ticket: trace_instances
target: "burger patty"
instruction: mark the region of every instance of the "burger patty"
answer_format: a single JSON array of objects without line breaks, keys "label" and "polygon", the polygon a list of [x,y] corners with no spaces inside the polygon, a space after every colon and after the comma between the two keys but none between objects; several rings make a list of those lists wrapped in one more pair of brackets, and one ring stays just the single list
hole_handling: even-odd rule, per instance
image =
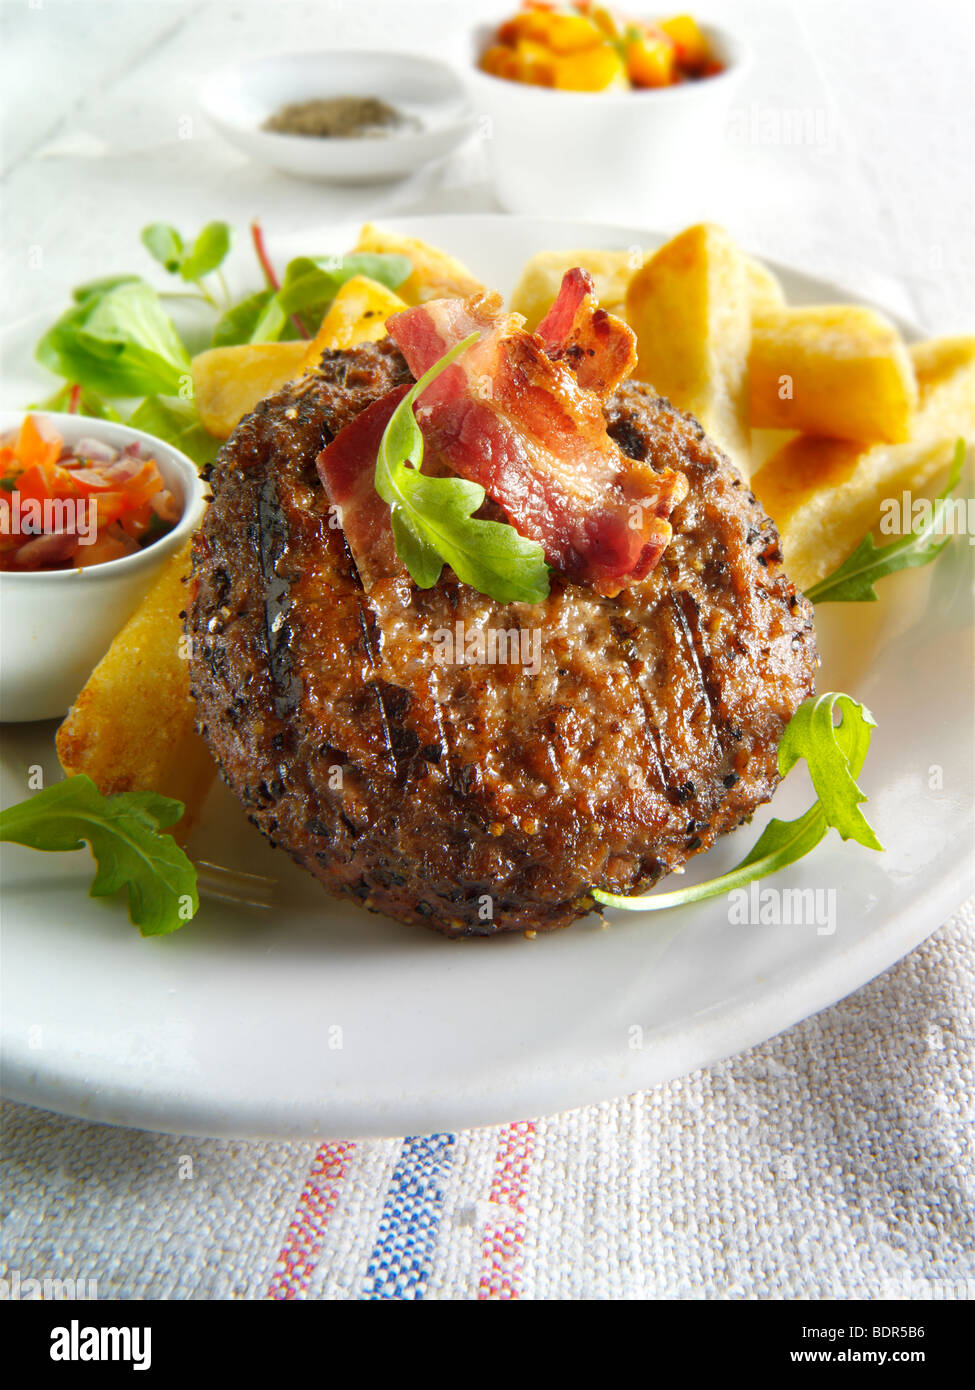
[{"label": "burger patty", "polygon": [[499,604],[459,582],[447,568],[436,587],[420,591],[405,578],[379,611],[366,595],[315,468],[318,452],[361,409],[411,378],[399,351],[387,341],[324,355],[320,370],[272,396],[241,422],[212,469],[213,499],[195,544],[187,629],[192,638],[191,681],[201,728],[227,781],[261,831],[337,894],[395,918],[457,935],[562,927],[592,909],[592,887],[627,894],[646,889],[749,817],[777,786],[776,751],[784,726],[812,689],[816,655],[810,606],[782,572],[777,533],[739,475],[695,421],[640,384],[624,384],[607,406],[608,430],[626,456],[684,472],[689,493],[671,515],[674,536],[657,568],[641,583],[611,599],[553,576],[550,597],[541,605]]}]

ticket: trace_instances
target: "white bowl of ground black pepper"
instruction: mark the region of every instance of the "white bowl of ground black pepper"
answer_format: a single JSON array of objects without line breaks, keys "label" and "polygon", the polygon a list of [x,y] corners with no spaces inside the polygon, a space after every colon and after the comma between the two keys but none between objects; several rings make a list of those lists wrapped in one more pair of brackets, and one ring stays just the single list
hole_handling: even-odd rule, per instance
[{"label": "white bowl of ground black pepper", "polygon": [[450,153],[474,133],[475,124],[461,80],[448,65],[433,58],[407,53],[352,49],[267,56],[223,68],[204,80],[198,100],[210,122],[227,140],[251,158],[298,177],[327,182],[357,184],[385,182],[404,177]]}]

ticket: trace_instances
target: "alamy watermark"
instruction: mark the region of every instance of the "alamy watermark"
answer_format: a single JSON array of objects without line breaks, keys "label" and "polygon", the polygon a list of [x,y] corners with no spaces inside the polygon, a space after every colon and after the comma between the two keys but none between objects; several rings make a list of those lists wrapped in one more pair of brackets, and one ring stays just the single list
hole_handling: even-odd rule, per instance
[{"label": "alamy watermark", "polygon": [[815,926],[817,935],[832,936],[836,929],[836,890],[831,888],[792,888],[764,887],[759,879],[745,888],[733,889],[728,896],[728,921],[732,925],[765,926]]},{"label": "alamy watermark", "polygon": [[0,1278],[0,1301],[48,1301],[97,1299],[97,1280],[93,1278],[57,1278],[50,1276],[40,1278],[24,1277],[19,1269],[11,1269],[6,1276]]},{"label": "alamy watermark", "polygon": [[432,636],[435,663],[439,665],[468,665],[521,664],[531,675],[537,675],[541,668],[541,630],[522,628],[500,629],[488,627],[469,627],[459,618],[452,628],[437,629]]},{"label": "alamy watermark", "polygon": [[897,497],[883,499],[878,529],[882,535],[897,536],[929,533],[936,537],[968,535],[969,545],[975,545],[975,498],[946,498],[939,502],[937,516],[935,511],[936,503],[925,497],[916,497],[906,489]]},{"label": "alamy watermark", "polygon": [[833,150],[837,144],[837,124],[834,112],[828,107],[782,107],[761,105],[754,102],[745,107],[736,107],[729,113],[726,130],[727,143],[738,145],[789,147],[801,146]]},{"label": "alamy watermark", "polygon": [[38,498],[31,496],[24,497],[15,489],[0,496],[0,535],[38,536],[67,533],[76,537],[80,545],[92,545],[97,539],[97,505],[92,498]]}]

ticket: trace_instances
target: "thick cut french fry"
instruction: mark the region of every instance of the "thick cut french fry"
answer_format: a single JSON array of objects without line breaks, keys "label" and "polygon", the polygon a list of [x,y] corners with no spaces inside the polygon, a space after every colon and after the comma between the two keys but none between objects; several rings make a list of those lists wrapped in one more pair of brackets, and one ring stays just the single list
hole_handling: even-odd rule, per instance
[{"label": "thick cut french fry", "polygon": [[868,442],[902,443],[910,439],[913,412],[917,402],[917,388],[910,356],[895,327],[877,311],[857,305],[818,305],[791,307],[759,307],[754,314],[749,362],[751,425],[756,428],[794,429],[810,434]]},{"label": "thick cut french fry", "polygon": [[185,579],[191,566],[189,542],[168,561],[165,569],[94,670],[59,729],[55,745],[65,773],[89,775],[103,794],[150,789],[183,801],[187,812],[172,832],[182,843],[197,817],[216,770],[205,741],[195,732],[196,706],[189,693],[188,665],[180,615],[186,604]]},{"label": "thick cut french fry", "polygon": [[763,263],[746,255],[745,264],[748,280],[748,286],[753,315],[761,310],[783,306],[786,302],[783,288],[777,276]]},{"label": "thick cut french fry", "polygon": [[727,451],[745,475],[750,471],[747,366],[751,327],[750,283],[746,260],[731,238],[720,227],[704,224],[689,228],[659,249],[634,275],[627,290],[627,318],[639,338],[637,375],[682,409],[692,412],[714,440]]},{"label": "thick cut french fry", "polygon": [[312,369],[319,363],[323,350],[347,349],[361,343],[380,340],[386,333],[385,323],[389,316],[408,307],[400,297],[378,282],[363,276],[354,276],[342,286],[325,315],[313,340],[307,346],[301,365],[303,371]]},{"label": "thick cut french fry", "polygon": [[410,306],[441,297],[467,297],[484,291],[484,287],[460,261],[435,247],[420,240],[385,231],[370,222],[362,227],[355,251],[403,255],[412,263],[413,272],[397,289],[398,295]]},{"label": "thick cut french fry", "polygon": [[911,353],[918,374],[919,402],[914,418],[914,438],[905,444],[866,447],[854,441],[802,435],[794,437],[772,454],[751,480],[752,488],[779,529],[787,572],[800,588],[811,587],[842,563],[877,522],[886,498],[899,498],[905,489],[919,496],[943,475],[951,460],[957,437],[975,441],[975,338],[938,339],[912,346]]},{"label": "thick cut french fry", "polygon": [[798,435],[772,456],[751,479],[751,487],[779,529],[784,563],[789,577],[800,589],[808,589],[834,571],[847,558],[878,521],[884,499],[899,496],[906,490],[921,492],[951,464],[956,438],[924,439],[897,445],[877,445],[866,449],[855,441]]},{"label": "thick cut french fry", "polygon": [[242,418],[263,399],[300,374],[302,362],[308,348],[308,341],[234,345],[206,350],[193,359],[192,369],[196,406],[204,427],[217,438],[228,438]]},{"label": "thick cut french fry", "polygon": [[[593,277],[597,302],[618,317],[625,319],[627,290],[635,274],[650,255],[639,247],[621,251],[584,248],[567,251],[545,251],[538,253],[526,262],[510,302],[511,309],[525,316],[527,328],[533,331],[547,312],[559,290],[563,276],[568,269],[579,266],[587,270]],[[745,255],[744,262],[748,279],[748,290],[753,312],[765,307],[776,307],[785,303],[785,295],[778,278],[761,262]]]},{"label": "thick cut french fry", "polygon": [[919,401],[915,432],[922,431],[927,435],[955,432],[969,439],[975,438],[975,336],[958,336],[926,340],[911,346],[909,350],[918,383]]},{"label": "thick cut french fry", "polygon": [[601,307],[620,317],[625,316],[626,291],[631,278],[643,260],[643,251],[611,251],[595,249],[578,249],[567,251],[543,251],[531,257],[526,263],[510,301],[511,309],[525,316],[527,329],[533,331],[548,311],[559,290],[565,271],[579,266],[592,274],[597,300]]}]

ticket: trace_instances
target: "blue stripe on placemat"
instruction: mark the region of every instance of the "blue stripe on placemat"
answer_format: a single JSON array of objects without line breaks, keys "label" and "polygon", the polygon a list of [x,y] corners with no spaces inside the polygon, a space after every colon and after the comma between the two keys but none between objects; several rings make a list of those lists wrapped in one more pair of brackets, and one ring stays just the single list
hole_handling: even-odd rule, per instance
[{"label": "blue stripe on placemat", "polygon": [[452,1163],[456,1138],[455,1134],[436,1134],[431,1136],[405,1138],[384,1203],[377,1239],[368,1265],[361,1297],[365,1299],[422,1299],[436,1249],[443,1204],[442,1182]]}]

